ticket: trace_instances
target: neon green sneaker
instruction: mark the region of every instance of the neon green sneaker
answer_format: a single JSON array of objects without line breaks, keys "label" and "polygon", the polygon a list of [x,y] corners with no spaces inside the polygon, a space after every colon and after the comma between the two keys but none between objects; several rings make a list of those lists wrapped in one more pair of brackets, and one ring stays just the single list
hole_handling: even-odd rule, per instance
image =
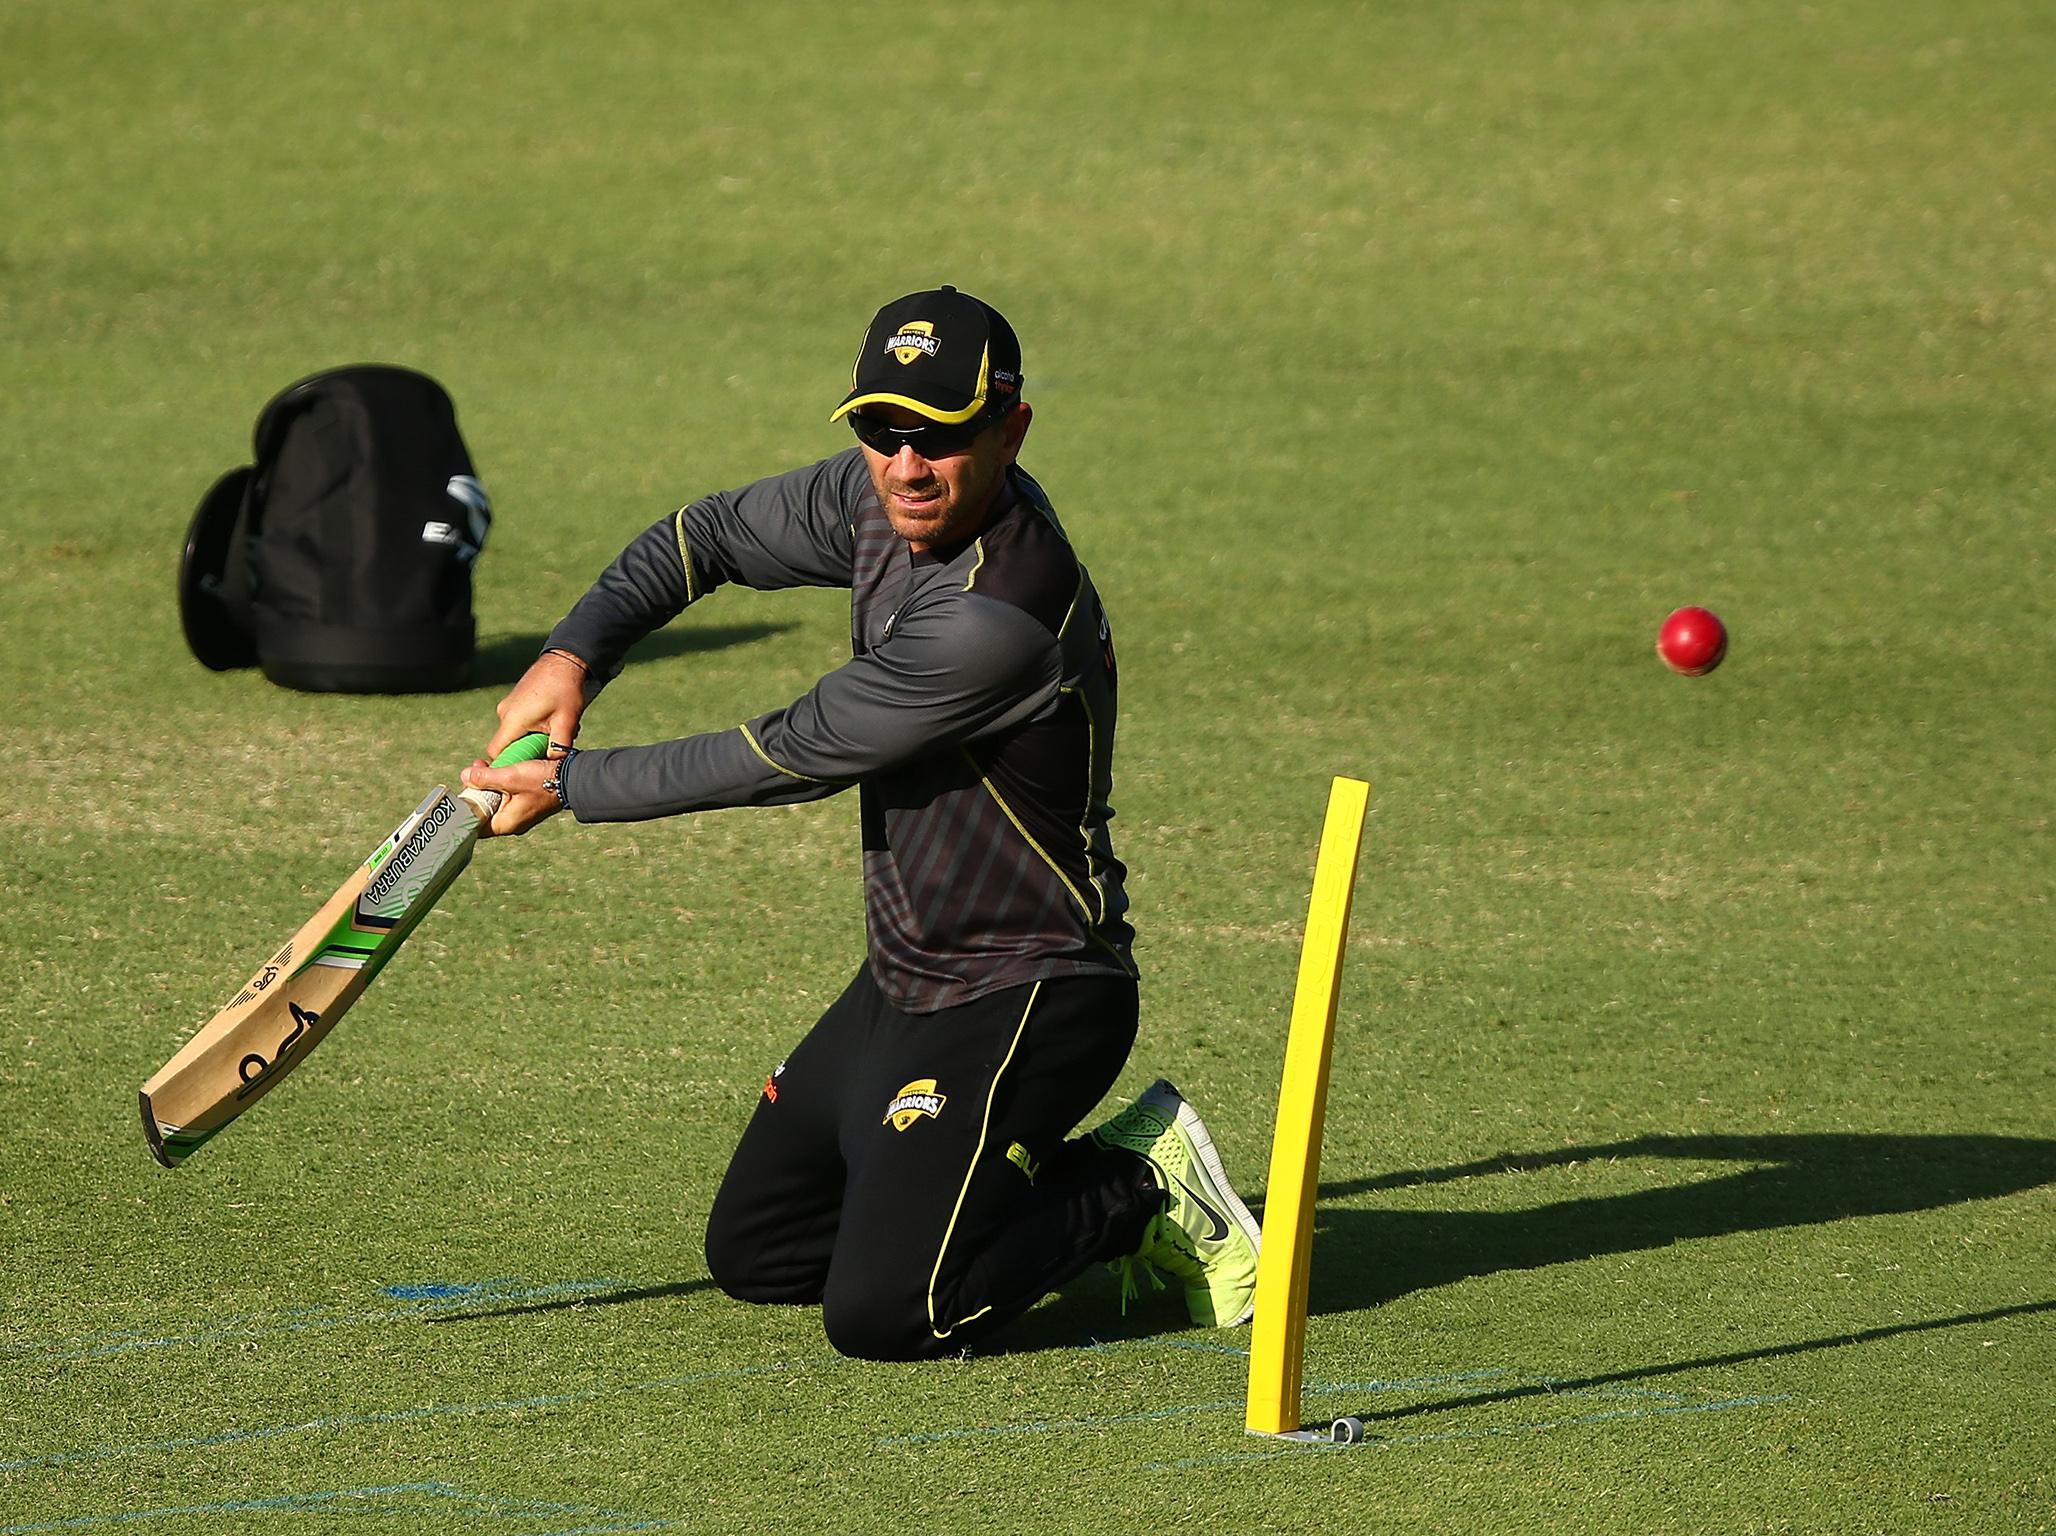
[{"label": "neon green sneaker", "polygon": [[1253,1313],[1261,1230],[1229,1182],[1213,1142],[1198,1115],[1168,1080],[1159,1079],[1129,1107],[1089,1134],[1098,1146],[1128,1150],[1148,1161],[1166,1198],[1164,1208],[1151,1220],[1138,1253],[1116,1263],[1123,1275],[1123,1304],[1136,1291],[1134,1269],[1138,1263],[1161,1290],[1155,1269],[1182,1280],[1190,1318],[1201,1326],[1234,1326],[1248,1321]]}]

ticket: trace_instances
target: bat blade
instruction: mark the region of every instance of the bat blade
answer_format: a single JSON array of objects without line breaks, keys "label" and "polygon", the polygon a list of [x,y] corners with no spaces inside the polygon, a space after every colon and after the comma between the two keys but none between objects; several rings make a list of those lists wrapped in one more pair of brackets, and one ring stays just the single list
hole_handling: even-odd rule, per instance
[{"label": "bat blade", "polygon": [[[470,860],[482,824],[496,807],[498,797],[469,791],[454,795],[438,785],[294,936],[141,1087],[139,1108],[151,1154],[167,1168],[178,1165],[247,1110],[303,1060],[346,1012]],[[499,759],[503,765],[532,744],[528,757],[541,755],[547,741],[539,735],[524,738]]]}]

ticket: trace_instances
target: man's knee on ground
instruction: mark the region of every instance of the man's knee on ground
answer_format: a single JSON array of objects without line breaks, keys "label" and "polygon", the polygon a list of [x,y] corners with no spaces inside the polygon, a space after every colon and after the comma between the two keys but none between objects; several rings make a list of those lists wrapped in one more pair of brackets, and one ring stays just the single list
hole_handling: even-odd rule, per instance
[{"label": "man's knee on ground", "polygon": [[733,1298],[746,1301],[754,1300],[755,1276],[743,1243],[739,1242],[718,1220],[710,1219],[705,1238],[704,1250],[710,1276],[717,1287]]},{"label": "man's knee on ground", "polygon": [[938,1337],[928,1315],[925,1297],[881,1288],[858,1290],[845,1286],[839,1290],[832,1288],[823,1303],[823,1325],[831,1345],[844,1356],[875,1361],[910,1361],[961,1353],[965,1342],[948,1337]]},{"label": "man's knee on ground", "polygon": [[718,1200],[708,1220],[704,1250],[710,1277],[718,1288],[736,1300],[753,1303],[804,1304],[819,1299],[819,1277],[779,1273],[779,1266],[766,1262],[760,1240],[722,1218],[722,1206]]}]

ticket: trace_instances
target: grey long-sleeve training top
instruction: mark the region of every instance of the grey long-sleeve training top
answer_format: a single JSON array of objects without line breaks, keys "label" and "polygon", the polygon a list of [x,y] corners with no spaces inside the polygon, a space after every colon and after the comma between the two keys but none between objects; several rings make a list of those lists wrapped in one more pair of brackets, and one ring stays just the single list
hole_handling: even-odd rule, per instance
[{"label": "grey long-sleeve training top", "polygon": [[1135,974],[1121,865],[1107,835],[1117,688],[1112,637],[1096,592],[1039,486],[1021,469],[1010,469],[998,510],[974,539],[914,554],[885,519],[859,448],[693,503],[637,537],[556,628],[546,643],[585,660],[597,684],[616,676],[629,647],[726,581],[766,590],[802,585],[850,587],[853,656],[791,704],[735,727],[647,746],[582,751],[564,772],[567,805],[581,822],[633,820],[722,807],[800,803],[859,785],[870,967],[884,993],[907,1013],[931,1013],[1010,986],[1065,974]]}]

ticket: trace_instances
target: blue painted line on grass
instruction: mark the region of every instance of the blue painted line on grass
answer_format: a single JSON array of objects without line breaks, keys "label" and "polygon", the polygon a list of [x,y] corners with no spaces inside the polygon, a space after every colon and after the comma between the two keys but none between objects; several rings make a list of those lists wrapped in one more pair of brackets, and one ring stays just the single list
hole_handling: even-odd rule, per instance
[{"label": "blue painted line on grass", "polygon": [[546,1531],[532,1530],[529,1536],[586,1536],[677,1528],[682,1520],[641,1516],[625,1511],[504,1496],[473,1494],[448,1483],[422,1482],[130,1510],[0,1527],[0,1536],[16,1536],[137,1523],[158,1518],[258,1514],[374,1516],[427,1513],[439,1518],[507,1522],[552,1522],[568,1518],[589,1523]]},{"label": "blue painted line on grass", "polygon": [[438,1282],[417,1284],[400,1284],[381,1287],[381,1293],[390,1298],[401,1300],[439,1300],[475,1296],[486,1287],[473,1284]]},{"label": "blue painted line on grass", "polygon": [[1182,1471],[1270,1460],[1313,1452],[1346,1452],[1370,1449],[1391,1451],[1402,1447],[1534,1434],[1613,1422],[1726,1411],[1789,1402],[1788,1395],[1743,1397],[1703,1403],[1682,1403],[1614,1410],[1542,1422],[1370,1438],[1350,1445],[1311,1440],[1286,1442],[1271,1450],[1145,1464],[1140,1470],[1147,1472]]},{"label": "blue painted line on grass", "polygon": [[157,1336],[129,1330],[74,1336],[54,1341],[0,1347],[0,1355],[29,1362],[63,1362],[107,1357],[145,1350],[185,1348],[350,1327],[389,1326],[486,1303],[498,1304],[569,1297],[622,1288],[632,1282],[610,1278],[531,1285],[508,1281],[381,1287],[381,1294],[402,1304],[371,1311],[346,1311],[330,1305],[314,1305],[228,1317],[189,1332]]},{"label": "blue painted line on grass", "polygon": [[470,1403],[441,1404],[375,1413],[335,1415],[294,1423],[150,1442],[99,1445],[0,1461],[0,1473],[107,1461],[152,1454],[177,1454],[348,1428],[415,1423],[445,1418],[519,1412],[588,1403],[642,1393],[764,1375],[781,1374],[835,1363],[835,1356],[822,1360],[778,1363],[685,1374],[601,1388]]}]

